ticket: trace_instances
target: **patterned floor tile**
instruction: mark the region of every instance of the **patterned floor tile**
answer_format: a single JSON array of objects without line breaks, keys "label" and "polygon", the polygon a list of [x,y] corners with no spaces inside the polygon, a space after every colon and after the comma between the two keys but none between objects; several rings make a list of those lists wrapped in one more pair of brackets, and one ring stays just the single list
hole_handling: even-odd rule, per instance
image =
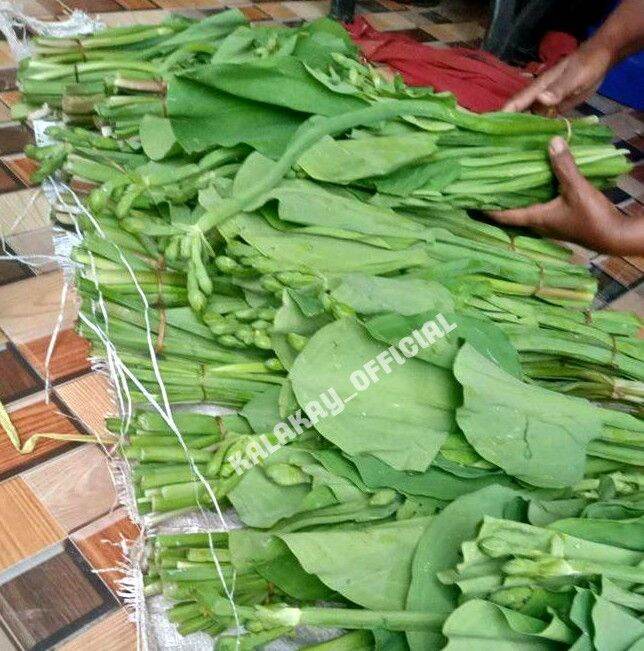
[{"label": "patterned floor tile", "polygon": [[[8,409],[11,420],[23,444],[32,434],[41,433],[77,434],[84,433],[61,410],[61,406],[52,400],[48,405],[39,395],[26,401],[19,401],[14,403]],[[0,479],[13,475],[62,452],[77,444],[64,441],[58,441],[47,439],[40,439],[32,453],[26,454],[21,454],[16,450],[3,431],[0,431]]]},{"label": "patterned floor tile", "polygon": [[617,188],[626,194],[629,198],[633,198],[641,202],[644,202],[644,185],[634,177],[630,175],[622,175],[617,182]]},{"label": "patterned floor tile", "polygon": [[117,603],[114,598],[94,574],[85,560],[71,544],[66,544],[57,554],[38,565],[11,579],[0,586],[0,613],[7,627],[25,649],[48,649],[97,617],[115,608]]},{"label": "patterned floor tile", "polygon": [[23,151],[26,144],[33,143],[33,137],[32,132],[23,125],[13,122],[0,123],[0,155],[11,154]]},{"label": "patterned floor tile", "polygon": [[65,5],[70,9],[78,9],[92,14],[96,13],[117,11],[121,10],[120,5],[114,0],[65,0]]},{"label": "patterned floor tile", "polygon": [[469,41],[482,36],[484,32],[483,26],[475,22],[469,22],[467,23],[434,25],[427,28],[428,32],[437,39],[446,43],[451,43],[459,41]]},{"label": "patterned floor tile", "polygon": [[123,9],[130,10],[140,10],[155,9],[158,7],[150,0],[115,0]]},{"label": "patterned floor tile", "polygon": [[622,258],[613,256],[603,255],[593,260],[593,264],[599,268],[605,273],[623,285],[629,287],[637,283],[642,277],[642,273],[639,269]]},{"label": "patterned floor tile", "polygon": [[[60,311],[60,300],[63,283],[62,273],[53,272],[0,287],[0,327],[14,344],[26,343],[50,335],[58,319]],[[62,330],[72,329],[77,311],[74,303],[72,290],[63,312]]]},{"label": "patterned floor tile", "polygon": [[71,532],[102,516],[116,506],[117,498],[105,455],[96,445],[84,445],[23,473],[22,478],[64,531]]},{"label": "patterned floor tile", "polygon": [[46,227],[33,231],[25,231],[4,237],[6,242],[16,256],[20,256],[21,260],[28,269],[30,275],[36,275],[45,274],[49,272],[55,271],[59,268],[55,257],[55,253],[52,236],[52,231],[50,227]]},{"label": "patterned floor tile", "polygon": [[129,616],[123,607],[94,622],[78,634],[65,641],[58,647],[58,651],[88,651],[89,649],[98,650],[121,651],[137,651],[136,625],[129,620]]},{"label": "patterned floor tile", "polygon": [[297,17],[307,20],[313,20],[328,15],[330,4],[327,0],[299,0],[297,1],[288,1],[283,3],[283,5],[294,13]]},{"label": "patterned floor tile", "polygon": [[6,107],[10,109],[13,105],[19,102],[21,98],[21,94],[20,91],[14,90],[8,90],[0,93],[0,102]]},{"label": "patterned floor tile", "polygon": [[634,313],[644,320],[644,283],[637,288],[618,298],[608,306],[608,309],[633,312]]},{"label": "patterned floor tile", "polygon": [[370,14],[368,17],[368,21],[371,25],[371,26],[380,31],[395,31],[400,30],[415,29],[416,25],[407,14],[383,13],[378,14]]},{"label": "patterned floor tile", "polygon": [[622,110],[601,118],[601,122],[611,128],[618,139],[627,140],[641,134],[642,130],[642,124],[629,112]]},{"label": "patterned floor tile", "polygon": [[[30,271],[22,263],[12,260],[6,260],[0,259],[0,286],[9,284],[30,277],[31,275]],[[3,250],[0,254],[0,256],[7,255]],[[9,249],[9,255],[14,253]]]},{"label": "patterned floor tile", "polygon": [[37,163],[34,161],[21,154],[4,157],[2,161],[5,167],[18,179],[26,186],[31,186],[32,184],[30,178],[33,173],[38,167]]},{"label": "patterned floor tile", "polygon": [[95,372],[83,376],[59,386],[55,390],[56,394],[87,431],[100,438],[107,434],[104,421],[105,415],[115,413],[116,409],[107,378],[100,374]]},{"label": "patterned floor tile", "polygon": [[248,7],[240,7],[241,10],[250,21],[262,21],[267,20],[272,17],[260,8],[256,6],[250,6]]},{"label": "patterned floor tile", "polygon": [[0,193],[10,192],[18,190],[23,188],[21,183],[12,172],[8,166],[4,162],[0,161]]},{"label": "patterned floor tile", "polygon": [[15,67],[17,64],[17,62],[11,51],[7,42],[0,42],[0,68],[4,68]]},{"label": "patterned floor tile", "polygon": [[139,528],[126,516],[125,511],[120,510],[97,520],[71,536],[72,540],[94,568],[101,570],[112,570],[100,572],[100,576],[114,593],[118,590],[118,581],[123,578],[123,573],[116,568],[124,559],[124,552],[139,536]]},{"label": "patterned floor tile", "polygon": [[45,196],[39,188],[32,188],[6,194],[0,195],[0,233],[6,236],[27,232],[33,232],[42,228],[48,228],[50,223],[50,208]]},{"label": "patterned floor tile", "polygon": [[267,2],[262,4],[262,10],[269,14],[274,19],[282,21],[289,21],[297,18],[297,16],[294,12],[283,5],[283,3],[277,2]]},{"label": "patterned floor tile", "polygon": [[0,571],[4,571],[19,562],[62,540],[65,536],[65,532],[47,511],[26,483],[20,478],[15,478],[0,484],[0,511],[3,515],[0,519]]},{"label": "patterned floor tile", "polygon": [[97,16],[106,26],[111,27],[123,26],[155,24],[164,20],[170,15],[170,12],[159,9],[154,10],[131,12],[119,12],[100,14]]},{"label": "patterned floor tile", "polygon": [[11,346],[4,343],[0,343],[0,401],[5,404],[41,390],[44,386],[43,382],[38,378],[24,362],[18,352]]},{"label": "patterned floor tile", "polygon": [[[49,364],[49,377],[54,384],[90,371],[90,365],[87,359],[90,347],[88,342],[77,334],[74,330],[68,329],[59,333]],[[47,351],[50,344],[50,335],[32,341],[26,344],[20,345],[20,351],[28,362],[38,373],[44,379],[47,372],[45,366]]]}]

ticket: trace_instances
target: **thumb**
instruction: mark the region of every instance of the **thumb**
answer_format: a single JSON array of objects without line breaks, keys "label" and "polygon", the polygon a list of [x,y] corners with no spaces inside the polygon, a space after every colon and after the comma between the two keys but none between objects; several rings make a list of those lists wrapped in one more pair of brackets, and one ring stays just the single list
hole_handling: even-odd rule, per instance
[{"label": "thumb", "polygon": [[549,148],[549,153],[552,165],[553,171],[559,181],[561,192],[565,197],[572,190],[578,188],[579,184],[584,182],[585,180],[578,168],[566,141],[561,137],[556,137],[552,139]]}]

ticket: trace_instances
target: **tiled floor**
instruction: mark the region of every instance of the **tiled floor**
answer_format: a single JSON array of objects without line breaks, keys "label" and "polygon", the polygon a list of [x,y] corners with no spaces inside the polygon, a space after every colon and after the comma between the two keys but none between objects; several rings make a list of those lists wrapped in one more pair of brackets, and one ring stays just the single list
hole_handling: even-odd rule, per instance
[{"label": "tiled floor", "polygon": [[[117,596],[114,567],[119,561],[122,541],[137,538],[136,528],[118,507],[105,455],[93,446],[59,442],[41,442],[33,454],[20,456],[0,433],[0,649],[39,649],[128,651],[136,648],[135,632]],[[19,152],[33,138],[27,128],[10,121],[10,106],[20,98],[15,88],[15,66],[6,44],[0,41],[0,232],[6,237],[7,251],[0,251],[0,401],[6,405],[21,438],[42,431],[102,433],[104,416],[112,407],[104,379],[92,372],[86,360],[87,344],[73,332],[75,304],[71,296],[63,312],[62,331],[48,369],[53,388],[48,402],[45,397],[45,360],[51,334],[59,314],[63,275],[49,263],[33,268],[6,256],[51,253],[53,249],[47,225],[48,209],[44,197],[29,184],[30,162]],[[241,0],[22,0],[22,9],[38,19],[63,19],[68,8],[80,8],[98,15],[110,26],[162,20],[172,9],[199,16],[237,5],[253,20],[295,23],[327,14],[327,1],[307,0],[251,3]],[[433,47],[449,44],[477,45],[485,30],[485,3],[475,0],[435,0],[434,6],[412,7],[389,0],[366,0],[357,7],[377,29],[402,32]],[[628,148],[637,167],[609,195],[627,215],[644,216],[643,116],[598,95],[579,109],[582,114],[596,114],[614,130],[619,144]],[[597,304],[644,313],[644,258],[600,256],[576,247],[578,261],[590,265],[602,283]]]}]

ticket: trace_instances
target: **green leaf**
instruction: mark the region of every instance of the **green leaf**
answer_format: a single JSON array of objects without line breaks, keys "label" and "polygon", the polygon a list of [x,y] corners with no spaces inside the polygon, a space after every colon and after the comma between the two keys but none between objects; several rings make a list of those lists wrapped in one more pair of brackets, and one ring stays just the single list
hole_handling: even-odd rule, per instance
[{"label": "green leaf", "polygon": [[[453,586],[445,585],[438,580],[436,573],[442,570],[453,567],[458,561],[462,543],[474,537],[479,524],[486,514],[495,514],[505,517],[519,517],[520,492],[499,486],[489,486],[478,491],[461,497],[445,508],[429,525],[418,544],[412,567],[412,578],[406,604],[408,610],[428,611],[438,613],[449,613],[457,606],[458,592]],[[411,651],[424,651],[428,649],[441,648],[444,638],[439,634],[429,631],[408,633],[407,637]]]},{"label": "green leaf", "polygon": [[464,403],[457,413],[457,421],[469,442],[482,457],[500,467],[507,473],[535,486],[552,487],[570,486],[583,477],[586,460],[586,445],[601,434],[601,423],[598,410],[582,399],[569,398],[540,387],[525,384],[508,374],[475,350],[471,345],[465,344],[457,356],[454,366],[454,374],[464,388]]},{"label": "green leaf", "polygon": [[382,373],[380,379],[359,393],[349,378],[367,362],[376,358],[383,350],[380,345],[369,338],[364,328],[351,319],[343,319],[325,326],[313,336],[295,362],[289,374],[297,400],[304,410],[309,402],[318,400],[323,392],[333,387],[343,401],[352,396],[341,413],[318,420],[314,425],[322,435],[350,456],[369,454],[399,470],[424,471],[436,455],[447,435],[454,428],[453,411],[460,399],[458,388],[450,374],[444,370],[414,359],[407,360],[405,364],[391,369],[390,374]]},{"label": "green leaf", "polygon": [[348,184],[359,179],[375,176],[385,176],[406,165],[423,161],[433,154],[436,149],[436,138],[430,135],[415,134],[411,135],[363,138],[355,140],[335,140],[329,136],[325,136],[309,149],[296,162],[308,175],[316,180],[340,184]]},{"label": "green leaf", "polygon": [[325,530],[280,535],[306,571],[319,577],[322,582],[354,603],[370,609],[403,610],[411,576],[411,563],[418,540],[432,519],[426,517],[381,524],[347,531]]}]

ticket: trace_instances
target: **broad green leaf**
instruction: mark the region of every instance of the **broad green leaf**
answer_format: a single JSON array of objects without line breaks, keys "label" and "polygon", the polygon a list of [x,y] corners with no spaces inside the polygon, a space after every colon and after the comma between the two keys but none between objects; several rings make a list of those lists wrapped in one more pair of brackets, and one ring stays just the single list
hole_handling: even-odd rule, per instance
[{"label": "broad green leaf", "polygon": [[355,140],[335,140],[329,136],[322,138],[299,158],[297,164],[312,178],[330,183],[345,184],[372,176],[385,176],[404,166],[426,160],[436,149],[436,138],[428,135],[415,134],[404,136],[363,138]]},{"label": "broad green leaf", "polygon": [[444,650],[455,651],[495,651],[499,649],[506,651],[549,651],[566,648],[577,639],[575,632],[554,616],[550,622],[530,617],[486,601],[473,599],[458,607],[448,618],[443,627],[443,633],[449,640]]},{"label": "broad green leaf", "polygon": [[172,130],[172,125],[169,119],[150,115],[143,116],[139,130],[139,135],[142,147],[146,155],[152,160],[157,161],[173,155],[179,153],[180,149],[175,136]]},{"label": "broad green leaf", "polygon": [[582,478],[586,462],[586,445],[601,434],[601,423],[598,410],[582,399],[569,398],[540,387],[526,384],[508,374],[475,350],[473,346],[465,344],[457,356],[454,366],[454,374],[463,387],[464,402],[457,412],[457,420],[468,441],[483,458],[500,467],[507,473],[535,486],[552,487],[570,486]]},{"label": "broad green leaf", "polygon": [[[443,510],[431,523],[425,531],[417,547],[412,568],[412,578],[406,602],[407,609],[449,614],[458,604],[458,591],[452,586],[441,583],[436,576],[437,572],[451,568],[458,562],[462,543],[475,537],[478,526],[486,514],[496,514],[503,517],[520,517],[520,493],[511,489],[493,485],[459,498]],[[426,632],[408,632],[407,637],[411,651],[425,651],[429,649],[442,648],[444,636],[427,630]]]},{"label": "broad green leaf", "polygon": [[432,518],[417,518],[346,531],[322,530],[280,535],[306,571],[319,577],[321,581],[354,603],[367,608],[386,610],[397,610],[404,609],[411,573],[411,563],[418,540]]},{"label": "broad green leaf", "polygon": [[338,415],[320,419],[314,425],[322,435],[350,456],[369,454],[397,469],[423,471],[429,466],[450,431],[454,428],[453,411],[460,399],[458,388],[450,374],[444,370],[414,359],[409,359],[401,366],[393,365],[389,374],[382,372],[378,381],[358,393],[350,378],[355,371],[359,371],[365,363],[375,359],[383,350],[379,344],[370,339],[365,330],[356,322],[350,319],[343,319],[327,325],[316,333],[296,360],[289,374],[297,400],[304,410],[309,402],[318,400],[322,393],[332,387],[346,404],[343,411]]}]

